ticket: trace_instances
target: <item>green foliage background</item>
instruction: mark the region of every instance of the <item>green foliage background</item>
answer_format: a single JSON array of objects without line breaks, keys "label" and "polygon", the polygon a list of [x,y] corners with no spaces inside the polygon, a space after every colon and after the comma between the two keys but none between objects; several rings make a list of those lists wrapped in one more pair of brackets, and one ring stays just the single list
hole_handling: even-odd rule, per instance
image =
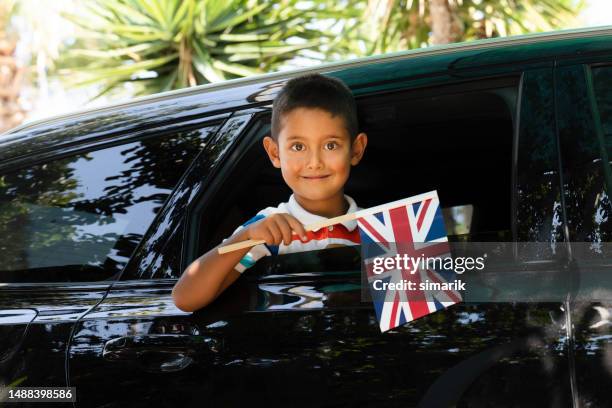
[{"label": "green foliage background", "polygon": [[[125,89],[124,84],[131,84],[134,95],[144,95],[213,82],[276,71],[297,59],[310,64],[427,46],[431,43],[432,31],[431,4],[436,0],[311,0],[92,0],[84,3],[84,12],[65,14],[66,19],[80,27],[79,36],[59,61],[57,74],[66,81],[68,86],[99,85],[102,89],[96,97],[114,90]],[[584,5],[581,0],[446,0],[449,19],[455,33],[453,42],[563,28],[572,23]]]}]

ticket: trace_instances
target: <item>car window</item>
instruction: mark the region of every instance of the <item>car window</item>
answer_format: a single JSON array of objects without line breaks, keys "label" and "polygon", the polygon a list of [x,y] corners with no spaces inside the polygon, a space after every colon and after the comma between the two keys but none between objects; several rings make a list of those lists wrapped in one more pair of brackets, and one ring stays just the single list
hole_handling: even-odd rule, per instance
[{"label": "car window", "polygon": [[[558,68],[559,85],[558,98],[558,111],[559,133],[561,141],[567,213],[569,232],[572,241],[598,243],[612,241],[612,205],[609,195],[612,184],[612,170],[610,163],[612,152],[612,66],[591,67],[579,65]],[[591,247],[597,251],[598,244]]]},{"label": "car window", "polygon": [[364,98],[359,101],[360,124],[368,135],[369,144],[362,163],[354,168],[347,189],[351,189],[359,197],[358,204],[365,208],[437,189],[449,235],[458,240],[502,241],[511,239],[511,216],[512,150],[518,81],[513,78],[497,82],[432,88]]},{"label": "car window", "polygon": [[605,66],[601,67],[592,68],[593,83],[593,87],[599,116],[603,133],[605,137],[605,145],[609,156],[612,151],[612,66]]},{"label": "car window", "polygon": [[[354,198],[360,208],[367,208],[436,189],[440,198],[450,239],[469,241],[512,241],[512,160],[519,78],[506,78],[489,83],[485,81],[466,86],[434,89],[430,91],[402,92],[358,98],[360,127],[368,134],[368,146],[362,162],[352,170],[344,192]],[[202,254],[232,234],[236,227],[252,217],[261,209],[288,201],[291,191],[284,182],[280,171],[272,166],[262,146],[261,139],[267,134],[264,128],[238,162],[234,164],[221,191],[216,195],[212,205],[201,215],[200,236],[197,253]],[[273,275],[280,270],[305,272],[359,269],[359,257],[355,258],[352,253],[333,248],[312,253],[290,254],[260,260],[254,268]],[[339,265],[331,254],[337,251],[346,262]],[[213,216],[222,213],[223,217]]]},{"label": "car window", "polygon": [[596,167],[591,174],[596,180],[596,185],[590,183],[586,180],[587,191],[596,195],[592,198],[595,205],[592,219],[584,221],[591,231],[586,240],[597,242],[606,242],[612,240],[612,203],[609,196],[612,186],[612,168],[609,161],[612,156],[612,66],[607,66],[591,68],[591,76],[593,93],[591,96],[591,113],[593,121],[593,127],[592,138],[595,143],[591,145],[593,149],[593,158]]},{"label": "car window", "polygon": [[121,271],[158,211],[180,178],[217,126],[211,126],[198,129],[148,138],[33,165],[0,175],[0,282],[43,282],[93,281],[115,278]]},{"label": "car window", "polygon": [[[549,242],[553,243],[565,241],[563,223],[557,139],[555,124],[554,97],[554,85],[552,73],[548,68],[524,72],[522,80],[521,90],[520,113],[516,158],[517,163],[516,184],[516,242]],[[554,246],[549,247],[539,246],[538,252],[531,255],[539,259],[553,259],[555,254]]]}]

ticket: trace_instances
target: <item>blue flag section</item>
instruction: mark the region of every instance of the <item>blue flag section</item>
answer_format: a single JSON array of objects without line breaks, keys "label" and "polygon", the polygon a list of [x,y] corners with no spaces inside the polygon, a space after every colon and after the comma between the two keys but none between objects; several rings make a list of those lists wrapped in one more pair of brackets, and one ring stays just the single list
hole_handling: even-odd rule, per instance
[{"label": "blue flag section", "polygon": [[411,321],[458,303],[462,300],[456,281],[458,276],[452,268],[452,260],[437,191],[427,193],[360,211],[357,221],[361,238],[362,254],[362,270],[366,275],[380,329],[384,332]]}]

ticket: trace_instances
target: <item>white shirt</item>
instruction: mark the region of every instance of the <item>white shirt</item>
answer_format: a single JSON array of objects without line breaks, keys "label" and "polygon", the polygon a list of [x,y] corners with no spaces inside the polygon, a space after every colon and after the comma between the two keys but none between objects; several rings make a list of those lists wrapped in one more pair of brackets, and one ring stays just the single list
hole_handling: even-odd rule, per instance
[{"label": "white shirt", "polygon": [[[329,246],[346,245],[360,245],[360,237],[356,220],[349,220],[332,226],[320,228],[316,231],[306,231],[307,240],[303,242],[297,234],[293,234],[291,243],[287,246],[282,242],[277,246],[269,246],[265,244],[260,244],[253,247],[234,268],[241,273],[248,268],[254,265],[260,258],[274,254],[275,255],[324,249]],[[252,218],[237,228],[233,234],[237,233],[248,225],[274,213],[287,213],[293,216],[305,226],[326,220],[329,218],[310,213],[300,205],[292,194],[287,203],[281,203],[276,207],[268,207],[260,211]],[[350,204],[346,214],[361,210],[350,196],[344,194],[345,199]]]}]

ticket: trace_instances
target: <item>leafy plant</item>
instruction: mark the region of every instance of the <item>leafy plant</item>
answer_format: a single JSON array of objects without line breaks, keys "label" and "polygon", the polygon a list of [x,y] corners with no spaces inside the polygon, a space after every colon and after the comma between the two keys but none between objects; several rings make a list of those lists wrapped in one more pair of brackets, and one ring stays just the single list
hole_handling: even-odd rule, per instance
[{"label": "leafy plant", "polygon": [[[270,1],[244,0],[96,0],[88,2],[85,15],[65,14],[67,18],[80,27],[82,35],[66,54],[59,73],[71,85],[103,84],[103,89],[96,97],[127,82],[139,85],[134,94],[147,94],[268,72],[278,69],[283,63],[308,49],[333,49],[340,41],[331,29],[321,30],[316,23],[325,19],[340,21],[355,14],[354,8],[345,6],[352,0],[341,2],[326,0],[305,2],[297,0]],[[311,55],[304,58],[325,59],[324,54]]]}]

